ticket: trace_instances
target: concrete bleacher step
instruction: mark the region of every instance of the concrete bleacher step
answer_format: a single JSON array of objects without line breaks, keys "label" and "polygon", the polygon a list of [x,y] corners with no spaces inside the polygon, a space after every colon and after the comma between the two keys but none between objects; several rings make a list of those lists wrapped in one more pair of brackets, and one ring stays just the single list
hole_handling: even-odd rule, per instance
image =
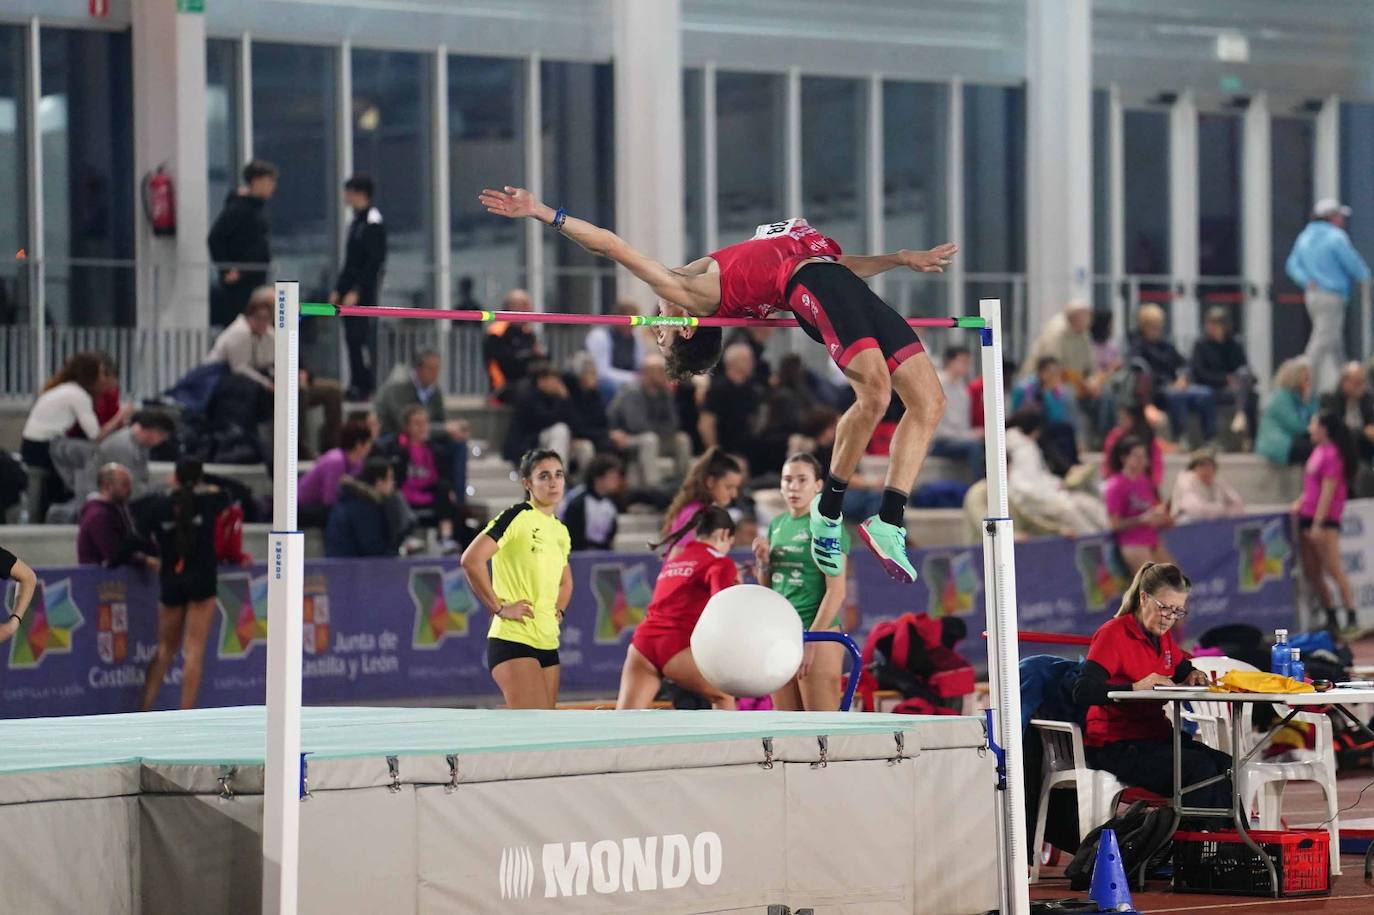
[{"label": "concrete bleacher step", "polygon": [[[1247,506],[1288,503],[1300,495],[1303,470],[1301,466],[1279,467],[1253,453],[1218,453],[1217,458],[1219,479],[1234,487]],[[1165,496],[1171,495],[1176,478],[1186,467],[1190,456],[1185,452],[1174,452],[1165,455],[1165,466],[1163,490]],[[1085,452],[1080,457],[1080,461],[1096,466],[1101,466],[1102,456],[1101,452]]]}]

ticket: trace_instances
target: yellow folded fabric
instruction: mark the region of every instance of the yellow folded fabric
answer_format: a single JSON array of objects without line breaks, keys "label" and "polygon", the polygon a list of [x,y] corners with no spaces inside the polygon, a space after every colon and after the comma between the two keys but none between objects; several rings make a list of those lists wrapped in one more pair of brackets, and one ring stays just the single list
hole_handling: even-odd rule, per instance
[{"label": "yellow folded fabric", "polygon": [[1316,692],[1312,684],[1298,681],[1282,675],[1264,672],[1232,670],[1225,673],[1220,679],[1220,686],[1224,691],[1270,694],[1291,694]]}]

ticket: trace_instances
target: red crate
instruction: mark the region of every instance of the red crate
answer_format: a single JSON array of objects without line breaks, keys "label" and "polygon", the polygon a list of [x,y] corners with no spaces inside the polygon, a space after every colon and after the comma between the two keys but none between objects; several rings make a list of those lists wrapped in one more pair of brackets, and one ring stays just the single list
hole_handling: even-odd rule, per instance
[{"label": "red crate", "polygon": [[[1271,896],[1267,871],[1259,856],[1241,840],[1238,832],[1230,830],[1206,833],[1181,831],[1174,834],[1174,864],[1173,887],[1176,891],[1223,894]],[[1274,861],[1280,888],[1280,897],[1330,895],[1329,855],[1329,835],[1326,831],[1306,830],[1273,831],[1253,830],[1248,833]]]}]

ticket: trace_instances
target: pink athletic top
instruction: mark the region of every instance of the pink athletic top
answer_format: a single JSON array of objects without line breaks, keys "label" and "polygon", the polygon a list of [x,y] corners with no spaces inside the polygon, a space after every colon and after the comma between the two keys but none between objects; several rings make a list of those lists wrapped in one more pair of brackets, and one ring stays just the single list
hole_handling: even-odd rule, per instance
[{"label": "pink athletic top", "polygon": [[[1129,519],[1143,515],[1159,502],[1154,485],[1148,476],[1128,477],[1123,473],[1111,477],[1106,484],[1104,494],[1105,507],[1109,513],[1124,519]],[[1117,530],[1116,536],[1119,546],[1137,546],[1154,547],[1159,544],[1159,533],[1156,527],[1144,523]]]},{"label": "pink athletic top", "polygon": [[764,319],[775,311],[787,309],[786,287],[798,263],[811,258],[836,259],[842,254],[839,244],[813,228],[803,219],[798,218],[760,225],[751,239],[719,250],[708,255],[719,265],[721,300],[716,316]]},{"label": "pink athletic top", "polygon": [[1315,448],[1306,463],[1299,514],[1307,519],[1315,516],[1323,482],[1327,479],[1335,480],[1335,488],[1327,514],[1323,520],[1337,522],[1341,521],[1348,493],[1343,460],[1337,447],[1332,442],[1325,442]]}]

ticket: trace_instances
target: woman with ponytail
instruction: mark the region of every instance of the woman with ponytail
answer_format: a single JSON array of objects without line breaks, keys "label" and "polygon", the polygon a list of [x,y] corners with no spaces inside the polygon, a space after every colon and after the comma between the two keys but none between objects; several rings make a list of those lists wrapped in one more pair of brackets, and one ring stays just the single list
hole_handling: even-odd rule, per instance
[{"label": "woman with ponytail", "polygon": [[146,520],[160,551],[159,646],[149,665],[143,693],[142,710],[152,709],[165,676],[178,650],[183,652],[183,664],[180,708],[194,707],[203,669],[203,657],[215,610],[217,594],[217,562],[215,548],[215,521],[229,503],[228,496],[214,487],[204,487],[202,462],[184,457],[176,462],[171,495],[157,497],[150,501]]},{"label": "woman with ponytail", "polygon": [[1324,412],[1310,419],[1308,431],[1314,448],[1305,465],[1302,496],[1292,506],[1298,519],[1300,554],[1305,575],[1319,599],[1324,616],[1323,624],[1334,631],[1339,627],[1338,609],[1332,600],[1327,575],[1336,582],[1349,627],[1358,626],[1352,589],[1341,560],[1339,543],[1342,514],[1359,466],[1357,446],[1341,415],[1334,412]]},{"label": "woman with ponytail", "polygon": [[[1164,795],[1173,794],[1172,731],[1161,702],[1115,702],[1107,698],[1110,691],[1147,691],[1163,686],[1208,684],[1207,675],[1191,666],[1190,655],[1179,646],[1172,628],[1186,617],[1191,582],[1175,564],[1147,562],[1136,573],[1114,618],[1105,623],[1094,635],[1081,676],[1072,689],[1075,703],[1088,708],[1084,740],[1089,766],[1111,772],[1125,785],[1139,787]],[[1186,805],[1226,808],[1231,806],[1230,757],[1184,735],[1181,753],[1183,785],[1190,785],[1221,775],[1220,781],[1185,794]]]},{"label": "woman with ponytail", "polygon": [[[734,699],[709,684],[697,667],[690,648],[691,634],[711,595],[740,582],[737,567],[727,554],[735,535],[735,522],[722,507],[709,506],[698,508],[693,516],[662,543],[670,555],[660,571],[645,618],[636,628],[622,671],[617,709],[648,709],[666,678],[689,691],[705,697],[717,709],[734,709]],[[690,532],[691,541],[673,553]]]},{"label": "woman with ponytail", "polygon": [[692,521],[700,509],[713,506],[725,508],[736,500],[743,480],[742,467],[738,461],[717,447],[712,447],[700,456],[692,465],[666,513],[660,540],[649,545],[655,551],[672,541],[668,556],[693,540]]}]

